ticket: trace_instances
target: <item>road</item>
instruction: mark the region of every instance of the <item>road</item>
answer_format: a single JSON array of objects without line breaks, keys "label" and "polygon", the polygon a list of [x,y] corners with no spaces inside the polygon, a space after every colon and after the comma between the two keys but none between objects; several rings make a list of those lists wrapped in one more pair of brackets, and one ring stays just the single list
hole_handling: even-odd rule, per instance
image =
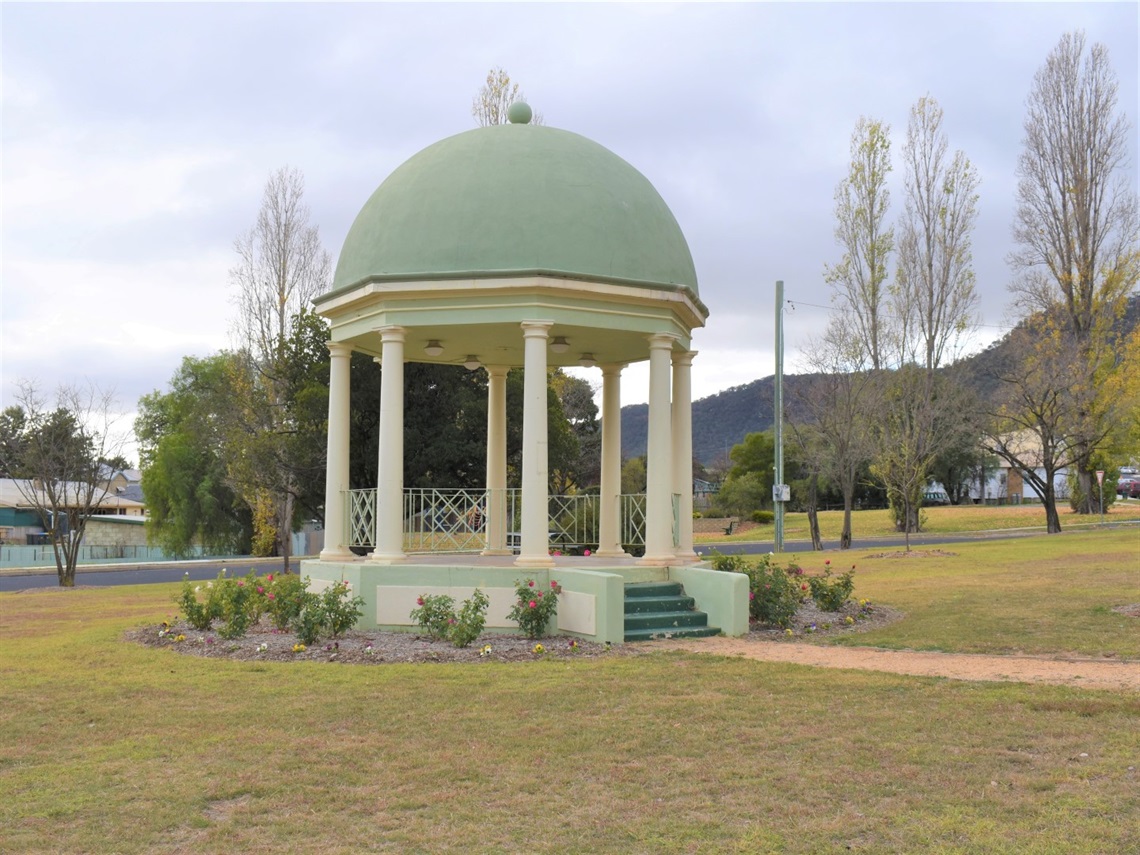
[{"label": "road", "polygon": [[[123,565],[113,569],[91,566],[78,568],[75,584],[86,586],[108,586],[178,582],[187,575],[193,582],[214,579],[224,566],[233,574],[244,575],[254,566],[262,574],[280,569],[280,559],[238,559],[226,561],[173,562],[139,565]],[[58,583],[54,566],[25,572],[15,571],[0,571],[0,593],[42,587],[55,587]],[[1040,529],[949,535],[911,535],[911,545],[920,547],[978,541],[982,539],[1003,539],[1040,534]],[[770,541],[701,544],[696,547],[697,554],[706,555],[714,549],[726,554],[765,554],[773,551],[775,545]],[[900,536],[858,539],[852,549],[859,551],[903,546],[904,540]],[[810,541],[785,542],[785,553],[811,552]],[[826,550],[838,550],[838,541],[823,541]]]}]

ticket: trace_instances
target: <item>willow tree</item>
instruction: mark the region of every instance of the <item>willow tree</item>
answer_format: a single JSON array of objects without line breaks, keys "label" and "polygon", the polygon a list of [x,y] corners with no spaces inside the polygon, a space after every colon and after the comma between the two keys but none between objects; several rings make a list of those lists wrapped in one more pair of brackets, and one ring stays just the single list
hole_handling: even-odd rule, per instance
[{"label": "willow tree", "polygon": [[[1131,126],[1117,105],[1118,84],[1104,44],[1087,45],[1083,31],[1065,33],[1035,76],[1026,104],[1025,137],[1018,165],[1017,209],[1012,232],[1017,246],[1008,259],[1016,278],[1012,287],[1018,302],[1030,313],[1043,313],[1061,325],[1058,332],[1073,346],[1079,359],[1073,360],[1067,380],[1089,389],[1105,388],[1105,380],[1118,363],[1118,349],[1111,343],[1113,323],[1123,310],[1125,299],[1137,283],[1140,263],[1140,223],[1137,212],[1137,194],[1128,169]],[[1105,427],[1083,418],[1069,433],[1071,463],[1077,469],[1078,491],[1084,498],[1077,511],[1092,513],[1092,461]],[[1048,350],[1028,356],[1049,363],[1056,357]]]}]

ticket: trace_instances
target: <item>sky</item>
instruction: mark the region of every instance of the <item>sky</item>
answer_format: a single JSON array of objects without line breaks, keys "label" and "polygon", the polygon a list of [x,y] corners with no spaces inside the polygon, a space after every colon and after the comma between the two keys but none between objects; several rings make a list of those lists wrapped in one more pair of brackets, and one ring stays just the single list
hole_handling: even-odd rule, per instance
[{"label": "sky", "polygon": [[[1009,329],[1010,236],[1026,99],[1036,72],[1065,31],[1079,29],[1106,46],[1119,80],[1119,108],[1136,124],[1138,3],[1007,3],[445,4],[441,3],[67,4],[0,3],[2,31],[2,239],[0,404],[12,404],[19,380],[32,380],[48,393],[63,382],[113,389],[129,421],[141,395],[165,388],[185,355],[205,356],[232,344],[234,239],[253,225],[269,173],[288,165],[303,172],[312,221],[335,260],[351,222],[373,191],[404,160],[438,140],[475,127],[470,103],[492,67],[504,67],[548,125],[573,131],[605,145],[648,177],[674,213],[688,241],[710,318],[694,335],[694,399],[774,373],[775,280],[785,281],[785,365],[793,373],[827,322],[832,295],[822,270],[842,257],[834,238],[834,190],[847,171],[851,132],[861,115],[889,123],[896,168],[891,178],[892,220],[903,210],[901,155],[910,107],[925,94],[940,102],[951,150],[961,149],[979,171],[981,199],[973,243],[980,321],[965,350],[979,350]],[[647,400],[648,372],[635,364],[622,378],[623,405]],[[1133,129],[1130,180],[1136,182],[1136,133]]]}]

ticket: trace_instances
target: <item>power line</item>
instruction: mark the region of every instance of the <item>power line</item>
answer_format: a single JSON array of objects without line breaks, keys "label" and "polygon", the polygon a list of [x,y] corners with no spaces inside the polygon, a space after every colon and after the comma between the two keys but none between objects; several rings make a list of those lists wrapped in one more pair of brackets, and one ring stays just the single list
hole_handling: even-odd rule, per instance
[{"label": "power line", "polygon": [[[826,306],[788,299],[786,302],[790,306],[793,311],[798,306],[808,307],[820,309],[827,311],[833,310],[836,306]],[[1012,329],[1012,325],[1006,324],[992,324],[979,322],[976,326],[1002,330],[1007,330]]]}]

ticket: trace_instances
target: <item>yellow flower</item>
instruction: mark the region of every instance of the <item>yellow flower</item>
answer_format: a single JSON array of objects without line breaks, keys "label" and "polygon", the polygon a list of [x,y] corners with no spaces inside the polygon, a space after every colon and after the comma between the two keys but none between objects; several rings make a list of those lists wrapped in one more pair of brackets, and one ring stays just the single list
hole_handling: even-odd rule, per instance
[{"label": "yellow flower", "polygon": [[853,617],[849,615],[845,617],[845,622],[847,625],[851,625],[855,622]]},{"label": "yellow flower", "polygon": [[785,630],[785,635],[788,636],[792,636],[794,635],[794,631],[790,628]]},{"label": "yellow flower", "polygon": [[534,654],[541,654],[545,653],[545,649],[543,645],[539,642],[533,649]]},{"label": "yellow flower", "polygon": [[292,652],[297,653],[304,652],[306,649],[306,645],[299,643],[293,645]]},{"label": "yellow flower", "polygon": [[175,637],[175,642],[180,642],[185,641],[185,636],[184,634],[180,634]]}]

